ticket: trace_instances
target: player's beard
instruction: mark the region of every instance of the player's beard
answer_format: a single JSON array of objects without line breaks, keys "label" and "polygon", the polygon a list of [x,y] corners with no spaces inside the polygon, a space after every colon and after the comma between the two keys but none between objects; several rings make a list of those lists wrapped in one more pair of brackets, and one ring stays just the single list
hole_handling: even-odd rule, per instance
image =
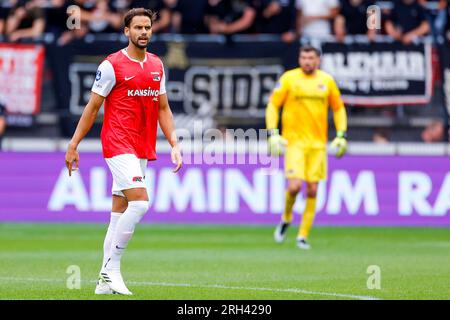
[{"label": "player's beard", "polygon": [[312,75],[316,71],[318,67],[318,63],[313,62],[308,65],[301,65],[301,68],[304,73],[304,74],[308,75]]},{"label": "player's beard", "polygon": [[310,75],[314,73],[316,69],[316,67],[312,67],[308,68],[304,67],[302,69],[305,74]]},{"label": "player's beard", "polygon": [[131,41],[136,47],[140,49],[144,49],[147,48],[149,42],[149,38],[146,38],[146,42],[145,45],[139,43],[139,39],[142,37],[139,37],[135,40],[131,39]]}]

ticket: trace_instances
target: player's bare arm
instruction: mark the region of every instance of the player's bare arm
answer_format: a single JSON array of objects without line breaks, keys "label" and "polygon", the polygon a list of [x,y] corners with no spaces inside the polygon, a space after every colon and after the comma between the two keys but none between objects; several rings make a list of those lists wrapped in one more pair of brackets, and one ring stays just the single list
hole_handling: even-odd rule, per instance
[{"label": "player's bare arm", "polygon": [[90,99],[83,112],[76,129],[74,134],[68,146],[65,158],[66,165],[69,171],[69,176],[71,176],[71,172],[74,170],[73,163],[75,162],[77,169],[79,166],[79,155],[77,149],[78,146],[81,141],[89,131],[94,123],[97,116],[99,110],[105,98],[93,92],[92,91]]},{"label": "player's bare arm", "polygon": [[173,116],[168,101],[167,94],[163,94],[159,96],[160,100],[159,113],[158,118],[160,126],[165,136],[169,143],[172,147],[171,156],[172,161],[177,165],[173,170],[173,172],[177,172],[181,169],[182,165],[182,159],[181,152],[180,148],[178,144],[178,140],[175,131],[175,127],[173,121]]},{"label": "player's bare arm", "polygon": [[0,115],[0,137],[3,134],[6,128],[6,122],[5,117],[4,117]]}]

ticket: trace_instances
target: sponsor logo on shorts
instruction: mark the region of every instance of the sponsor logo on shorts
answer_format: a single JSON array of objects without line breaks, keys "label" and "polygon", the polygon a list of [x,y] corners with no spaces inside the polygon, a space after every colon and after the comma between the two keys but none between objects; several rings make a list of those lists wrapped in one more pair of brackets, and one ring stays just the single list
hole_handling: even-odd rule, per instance
[{"label": "sponsor logo on shorts", "polygon": [[133,177],[132,181],[135,182],[142,182],[143,178],[144,177],[138,176],[134,177]]}]

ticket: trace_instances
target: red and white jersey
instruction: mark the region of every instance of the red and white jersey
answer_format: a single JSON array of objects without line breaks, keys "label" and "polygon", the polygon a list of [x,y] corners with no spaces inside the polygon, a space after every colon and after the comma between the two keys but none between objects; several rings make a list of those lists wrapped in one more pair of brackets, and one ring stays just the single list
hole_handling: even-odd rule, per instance
[{"label": "red and white jersey", "polygon": [[156,141],[159,103],[159,96],[166,93],[164,68],[161,60],[155,54],[147,53],[143,62],[130,58],[126,50],[123,49],[108,56],[99,66],[93,86],[92,91],[104,97],[104,120],[101,135],[103,154],[106,159],[123,154],[134,154],[141,159],[156,160]]}]

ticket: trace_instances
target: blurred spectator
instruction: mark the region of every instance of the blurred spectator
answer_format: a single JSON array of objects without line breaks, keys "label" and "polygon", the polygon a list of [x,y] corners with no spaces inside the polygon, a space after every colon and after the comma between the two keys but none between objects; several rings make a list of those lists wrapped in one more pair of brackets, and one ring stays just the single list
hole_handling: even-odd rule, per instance
[{"label": "blurred spectator", "polygon": [[[63,46],[75,39],[78,39],[83,37],[87,34],[89,30],[88,25],[89,20],[86,16],[88,12],[93,6],[92,1],[86,0],[73,0],[66,4],[69,7],[73,9],[68,10],[65,16],[67,19],[67,15],[72,18],[73,19],[80,19],[79,23],[80,23],[79,27],[63,32],[57,41],[59,45]],[[73,7],[76,6],[80,9],[76,10]]]},{"label": "blurred spectator", "polygon": [[389,135],[386,130],[381,129],[377,129],[373,135],[372,139],[374,143],[379,144],[385,144],[389,143]]},{"label": "blurred spectator", "polygon": [[445,130],[445,126],[442,120],[433,120],[429,125],[428,124],[424,130],[423,130],[421,135],[423,142],[428,143],[438,142],[442,142],[444,139]]},{"label": "blurred spectator", "polygon": [[419,37],[425,35],[431,30],[425,14],[425,9],[415,0],[400,0],[395,2],[391,14],[386,17],[385,27],[387,34],[391,36],[394,40],[400,41],[404,44],[409,44]]},{"label": "blurred spectator", "polygon": [[177,0],[132,0],[131,3],[130,8],[141,8],[141,7],[152,10],[152,11],[157,12],[157,18],[152,27],[152,33],[166,32],[170,31],[171,22],[173,14],[173,10],[177,4]]},{"label": "blurred spectator", "polygon": [[[419,4],[423,6],[425,10],[425,15],[429,23],[430,27],[430,32],[433,36],[433,40],[436,41],[443,33],[445,27],[446,21],[446,14],[447,0],[418,0]],[[430,6],[427,4],[431,4],[432,1],[436,6]]]},{"label": "blurred spectator", "polygon": [[444,36],[450,43],[450,6],[447,2],[445,7],[446,17],[446,24],[444,30]]},{"label": "blurred spectator", "polygon": [[260,0],[257,8],[256,29],[257,33],[270,34],[280,34],[284,42],[291,42],[297,39],[296,30],[296,23],[295,0]]},{"label": "blurred spectator", "polygon": [[367,35],[370,41],[374,39],[377,33],[375,29],[368,29],[367,24],[368,17],[367,12],[369,6],[374,5],[374,0],[341,0],[340,12],[337,16],[334,22],[334,31],[337,41],[343,41],[346,35]]},{"label": "blurred spectator", "polygon": [[86,18],[88,22],[89,28],[89,32],[94,33],[115,33],[120,31],[123,21],[122,21],[124,12],[121,12],[121,9],[127,8],[126,3],[123,2],[103,0],[96,0],[94,6],[88,10],[88,14],[86,14]]},{"label": "blurred spectator", "polygon": [[173,18],[174,30],[176,33],[189,34],[207,33],[207,29],[205,25],[204,18],[208,4],[208,0],[178,0],[174,10]]},{"label": "blurred spectator", "polygon": [[32,39],[37,38],[43,34],[45,27],[45,15],[43,10],[37,0],[19,0],[15,6],[12,9],[6,21],[6,34],[11,42],[15,42],[24,39]]},{"label": "blurred spectator", "polygon": [[250,33],[254,22],[256,18],[256,11],[251,0],[208,0],[208,5],[206,11],[206,24],[208,27],[210,32],[214,34],[225,34],[246,33]]},{"label": "blurred spectator", "polygon": [[51,6],[46,7],[46,24],[45,31],[53,34],[58,38],[67,28],[66,24],[67,22],[67,13],[68,1],[64,0],[52,0],[48,1],[44,0],[41,0],[41,3],[50,2]]},{"label": "blurred spectator", "polygon": [[123,13],[127,10],[129,5],[128,1],[87,0],[72,0],[67,4],[70,9],[74,5],[79,7],[79,10],[73,10],[67,13],[74,19],[80,19],[80,27],[65,31],[58,40],[58,45],[64,45],[75,39],[84,37],[88,33],[115,33],[120,31],[123,23]]},{"label": "blurred spectator", "polygon": [[9,14],[9,9],[5,7],[1,6],[0,9],[0,35],[2,35],[5,33],[6,25],[6,20]]},{"label": "blurred spectator", "polygon": [[330,23],[337,15],[339,11],[339,4],[338,0],[296,0],[297,16],[297,30],[302,36],[313,37],[322,37],[330,35],[332,32]]},{"label": "blurred spectator", "polygon": [[[111,1],[103,0],[73,0],[72,3],[80,7],[81,28],[65,31],[58,41],[60,45],[64,45],[75,39],[84,37],[88,33],[117,33],[122,31],[124,14],[131,8],[138,8],[142,7],[157,12],[157,19],[152,27],[152,32],[161,32],[168,31],[170,27],[172,15],[172,10],[175,6],[178,0],[115,0]],[[69,15],[76,15],[78,12],[73,12]]]},{"label": "blurred spectator", "polygon": [[6,127],[6,108],[4,104],[0,101],[0,150],[2,150],[2,140]]}]

